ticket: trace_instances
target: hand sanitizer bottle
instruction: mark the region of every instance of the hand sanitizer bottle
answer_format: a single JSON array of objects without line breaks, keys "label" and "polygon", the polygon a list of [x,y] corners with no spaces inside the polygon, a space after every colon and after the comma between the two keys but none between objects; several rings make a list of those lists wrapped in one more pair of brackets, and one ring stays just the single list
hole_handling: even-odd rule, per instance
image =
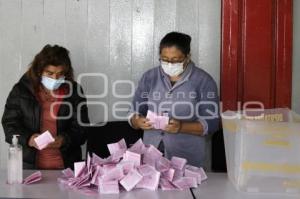
[{"label": "hand sanitizer bottle", "polygon": [[22,155],[22,146],[18,144],[18,140],[17,136],[19,135],[13,135],[12,142],[13,143],[9,146],[8,157],[8,165],[7,172],[8,170],[7,183],[10,184],[19,184],[23,182],[23,168],[22,164],[23,160]]}]

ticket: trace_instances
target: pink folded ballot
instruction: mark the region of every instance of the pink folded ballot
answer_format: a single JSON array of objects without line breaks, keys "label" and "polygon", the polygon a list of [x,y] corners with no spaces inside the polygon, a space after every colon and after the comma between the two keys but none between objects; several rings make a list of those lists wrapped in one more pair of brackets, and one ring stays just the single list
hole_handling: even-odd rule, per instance
[{"label": "pink folded ballot", "polygon": [[124,139],[120,140],[120,141],[116,143],[108,144],[107,146],[109,150],[110,154],[113,154],[119,151],[120,150],[126,150],[127,148],[126,143]]},{"label": "pink folded ballot", "polygon": [[143,155],[143,163],[146,164],[150,165],[155,167],[156,161],[160,159],[161,158],[163,154],[156,148],[153,146],[151,144]]},{"label": "pink folded ballot", "polygon": [[120,184],[127,190],[125,191],[129,191],[131,190],[142,180],[143,176],[136,170],[133,170],[127,174],[120,182]]},{"label": "pink folded ballot", "polygon": [[118,181],[104,181],[101,179],[99,179],[98,185],[99,193],[104,194],[118,194],[119,192],[119,186]]},{"label": "pink folded ballot", "polygon": [[122,168],[124,175],[127,175],[132,169],[133,171],[133,169],[135,165],[135,163],[130,161],[126,161],[122,160],[117,166],[117,167]]},{"label": "pink folded ballot", "polygon": [[171,162],[167,159],[163,157],[160,157],[156,162],[156,168],[159,172],[163,172],[168,171],[171,167]]},{"label": "pink folded ballot", "polygon": [[153,167],[147,165],[143,165],[138,168],[139,173],[143,176],[142,180],[136,185],[136,188],[142,188],[152,190],[154,191],[155,190],[158,188],[160,177],[160,172],[156,171]]},{"label": "pink folded ballot", "polygon": [[31,184],[35,182],[40,181],[42,179],[42,175],[40,171],[38,171],[34,173],[24,179],[23,184],[27,184],[25,185]]},{"label": "pink folded ballot", "polygon": [[162,116],[158,115],[155,113],[149,110],[148,110],[146,118],[149,119],[150,123],[152,124],[153,128],[158,129],[162,129],[163,131],[168,124],[169,122],[169,117],[165,116]]},{"label": "pink folded ballot", "polygon": [[47,131],[43,133],[42,134],[35,138],[34,139],[34,140],[36,143],[39,149],[40,150],[41,150],[47,147],[47,145],[55,141],[55,140],[52,135],[49,131]]},{"label": "pink folded ballot", "polygon": [[197,177],[198,184],[202,184],[200,183],[208,178],[203,168],[200,167],[200,168],[194,166],[188,165],[186,165],[185,175],[192,175],[197,176]]},{"label": "pink folded ballot", "polygon": [[102,169],[100,165],[98,165],[96,166],[91,178],[91,184],[98,185],[98,181],[100,174],[101,176]]},{"label": "pink folded ballot", "polygon": [[193,177],[183,177],[178,179],[174,181],[173,180],[173,184],[177,187],[182,190],[192,188],[196,188],[197,186],[197,179]]},{"label": "pink folded ballot", "polygon": [[175,169],[170,168],[168,171],[162,172],[162,178],[166,179],[167,180],[172,181],[174,177],[175,173]]},{"label": "pink folded ballot", "polygon": [[73,178],[74,176],[74,172],[69,168],[62,170],[62,172],[66,178]]},{"label": "pink folded ballot", "polygon": [[142,140],[143,139],[140,139],[128,149],[129,151],[137,153],[142,154],[146,152],[147,148],[144,144]]},{"label": "pink folded ballot", "polygon": [[174,168],[179,170],[183,170],[187,162],[187,160],[183,158],[176,157],[172,157],[171,159],[171,163],[173,167]]},{"label": "pink folded ballot", "polygon": [[80,177],[83,172],[84,168],[85,170],[85,165],[86,165],[84,161],[80,162],[75,162],[74,165],[74,176],[76,177]]},{"label": "pink folded ballot", "polygon": [[123,160],[129,162],[133,162],[135,167],[140,166],[141,162],[141,154],[135,153],[130,151],[126,151],[124,155],[123,156]]},{"label": "pink folded ballot", "polygon": [[124,177],[123,170],[123,169],[119,167],[116,167],[110,170],[106,173],[100,177],[101,180],[105,182],[113,181],[117,181],[122,179]]},{"label": "pink folded ballot", "polygon": [[174,185],[173,185],[171,181],[161,178],[159,184],[160,188],[163,190],[177,190],[177,187]]}]

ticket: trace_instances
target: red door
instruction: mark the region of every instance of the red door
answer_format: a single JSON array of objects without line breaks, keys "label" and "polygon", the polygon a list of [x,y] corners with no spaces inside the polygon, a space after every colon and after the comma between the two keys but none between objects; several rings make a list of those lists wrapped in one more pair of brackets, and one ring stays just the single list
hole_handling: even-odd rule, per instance
[{"label": "red door", "polygon": [[291,107],[291,82],[292,38],[292,0],[222,0],[222,37],[221,60],[221,99],[223,103],[223,111],[229,109],[234,110],[238,109],[238,101],[242,105],[248,102],[255,101],[262,102],[265,108],[282,107]]},{"label": "red door", "polygon": [[[292,32],[292,0],[222,0],[222,29],[221,68],[221,92],[222,110],[232,110],[243,109],[242,106],[252,101],[257,101],[262,103],[265,108],[282,107],[291,107],[291,76]],[[223,136],[222,132],[213,135],[212,150],[212,169],[215,171],[226,171]]]}]

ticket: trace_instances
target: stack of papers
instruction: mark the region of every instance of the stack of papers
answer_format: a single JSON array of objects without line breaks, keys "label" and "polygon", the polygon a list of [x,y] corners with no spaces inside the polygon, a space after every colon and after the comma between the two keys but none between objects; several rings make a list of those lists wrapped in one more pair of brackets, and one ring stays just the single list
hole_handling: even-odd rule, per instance
[{"label": "stack of papers", "polygon": [[154,129],[160,129],[164,130],[168,124],[169,122],[169,117],[165,116],[161,116],[156,114],[156,113],[153,112],[148,110],[146,118],[149,119],[149,120],[152,125]]}]

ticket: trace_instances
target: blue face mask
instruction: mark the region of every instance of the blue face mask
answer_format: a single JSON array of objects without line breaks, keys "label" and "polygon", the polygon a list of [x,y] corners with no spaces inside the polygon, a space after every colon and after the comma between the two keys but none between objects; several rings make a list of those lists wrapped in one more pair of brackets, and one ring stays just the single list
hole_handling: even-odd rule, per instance
[{"label": "blue face mask", "polygon": [[52,91],[53,90],[54,90],[58,89],[61,85],[62,84],[65,82],[65,77],[62,77],[58,79],[53,79],[46,76],[42,76],[42,78],[41,82],[45,88]]}]

